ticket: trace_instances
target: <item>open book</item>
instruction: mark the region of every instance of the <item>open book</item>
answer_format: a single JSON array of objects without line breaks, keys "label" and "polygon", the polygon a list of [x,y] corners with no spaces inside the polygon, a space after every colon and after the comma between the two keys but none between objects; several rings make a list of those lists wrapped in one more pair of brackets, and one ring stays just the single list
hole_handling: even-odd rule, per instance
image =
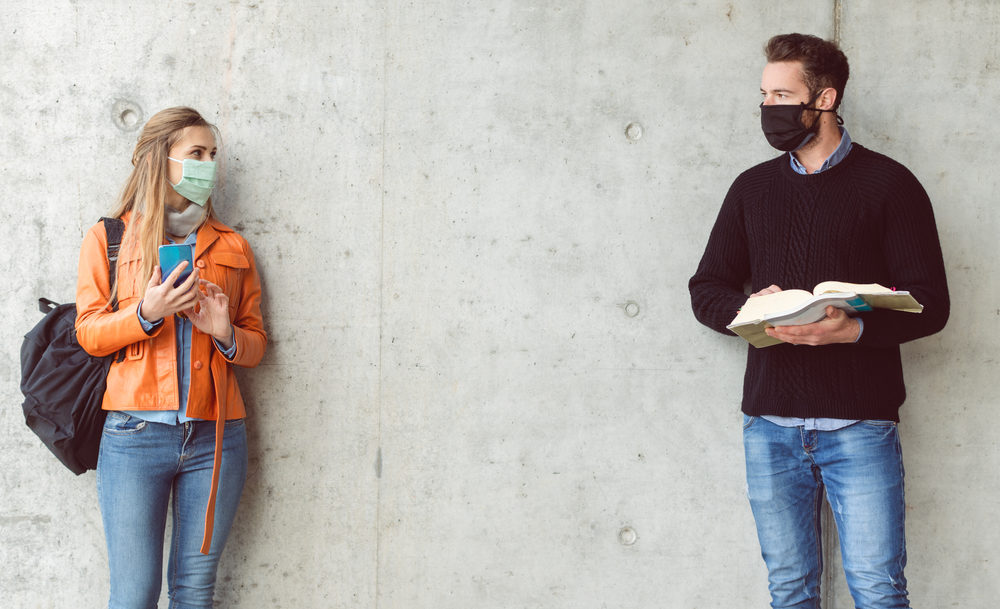
[{"label": "open book", "polygon": [[890,289],[878,284],[855,284],[833,281],[817,284],[812,293],[795,289],[749,298],[727,328],[743,338],[756,347],[766,347],[783,342],[765,334],[765,327],[803,325],[819,321],[826,317],[825,308],[830,305],[844,310],[850,315],[878,308],[916,313],[920,313],[923,308],[909,292]]}]

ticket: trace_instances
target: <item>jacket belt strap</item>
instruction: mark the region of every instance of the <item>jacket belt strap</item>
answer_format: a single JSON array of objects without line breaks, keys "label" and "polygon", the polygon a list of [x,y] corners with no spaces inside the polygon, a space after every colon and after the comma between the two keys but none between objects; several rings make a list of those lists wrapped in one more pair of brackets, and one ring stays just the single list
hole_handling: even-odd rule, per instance
[{"label": "jacket belt strap", "polygon": [[214,527],[214,519],[222,453],[222,448],[226,415],[226,387],[220,386],[225,378],[225,370],[219,370],[215,368],[227,366],[218,354],[213,353],[209,364],[213,369],[213,380],[220,410],[217,414],[215,430],[216,434],[210,493],[205,516],[205,526],[202,545],[200,552],[207,555],[210,551]]}]

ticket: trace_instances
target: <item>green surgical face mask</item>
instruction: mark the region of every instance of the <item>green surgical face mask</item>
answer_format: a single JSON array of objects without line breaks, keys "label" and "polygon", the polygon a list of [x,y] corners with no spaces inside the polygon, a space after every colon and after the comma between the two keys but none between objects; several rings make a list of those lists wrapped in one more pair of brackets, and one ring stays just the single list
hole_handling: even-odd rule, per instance
[{"label": "green surgical face mask", "polygon": [[185,159],[181,160],[168,157],[171,161],[182,163],[183,168],[181,180],[176,184],[171,184],[175,191],[186,199],[200,206],[204,206],[211,194],[215,183],[216,161],[201,161],[193,159]]}]

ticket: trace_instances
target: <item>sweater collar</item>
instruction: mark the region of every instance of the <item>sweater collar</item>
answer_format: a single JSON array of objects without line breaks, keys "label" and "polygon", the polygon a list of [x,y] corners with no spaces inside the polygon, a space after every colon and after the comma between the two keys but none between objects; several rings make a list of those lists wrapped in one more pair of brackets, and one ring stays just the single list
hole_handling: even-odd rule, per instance
[{"label": "sweater collar", "polygon": [[[820,173],[834,166],[846,158],[852,147],[852,141],[847,129],[843,127],[839,127],[842,136],[838,146],[813,174]],[[807,170],[792,153],[788,153],[791,167],[797,174],[804,175],[810,175]]]}]

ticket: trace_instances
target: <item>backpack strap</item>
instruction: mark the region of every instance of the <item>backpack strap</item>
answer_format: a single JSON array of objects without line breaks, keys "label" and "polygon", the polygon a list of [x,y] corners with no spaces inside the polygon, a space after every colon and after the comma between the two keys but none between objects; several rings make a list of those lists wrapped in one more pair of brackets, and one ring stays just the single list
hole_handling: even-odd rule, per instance
[{"label": "backpack strap", "polygon": [[[109,284],[114,287],[117,271],[117,264],[121,242],[122,242],[125,228],[124,221],[120,218],[116,218],[102,217],[101,220],[104,225],[107,236],[106,256],[108,261],[109,271]],[[118,311],[118,306],[117,291],[116,289],[111,301],[112,311]],[[118,353],[115,360],[119,362],[123,361],[127,350],[123,348]]]},{"label": "backpack strap", "polygon": [[47,314],[54,310],[60,304],[44,297],[38,298],[39,309],[42,314]]},{"label": "backpack strap", "polygon": [[[119,255],[120,246],[123,238],[124,230],[124,222],[119,218],[114,218],[102,217],[101,220],[103,222],[107,236],[107,241],[106,254],[109,266],[109,284],[114,284],[117,271],[117,263]],[[112,299],[112,310],[117,311],[118,307],[117,290]]]}]

